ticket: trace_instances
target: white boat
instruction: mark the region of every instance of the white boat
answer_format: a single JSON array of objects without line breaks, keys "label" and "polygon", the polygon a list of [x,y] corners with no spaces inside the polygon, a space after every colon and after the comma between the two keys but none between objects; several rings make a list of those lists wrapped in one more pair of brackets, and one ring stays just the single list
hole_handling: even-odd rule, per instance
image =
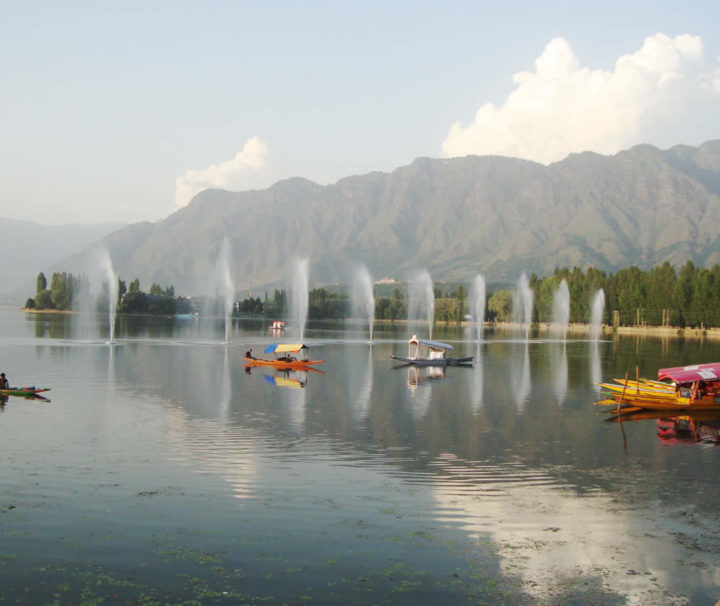
[{"label": "white boat", "polygon": [[418,366],[428,366],[471,365],[473,361],[474,356],[470,356],[461,358],[455,358],[447,357],[446,352],[454,349],[453,346],[442,342],[420,339],[415,334],[408,342],[408,356],[404,357],[392,355],[390,357],[403,363]]}]

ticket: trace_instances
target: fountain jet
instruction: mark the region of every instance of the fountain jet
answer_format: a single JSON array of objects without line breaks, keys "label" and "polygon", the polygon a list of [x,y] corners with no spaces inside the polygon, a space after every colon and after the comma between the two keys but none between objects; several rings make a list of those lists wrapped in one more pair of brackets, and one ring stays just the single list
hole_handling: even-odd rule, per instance
[{"label": "fountain jet", "polygon": [[291,291],[291,315],[292,323],[298,326],[300,341],[302,343],[304,339],[304,332],[307,319],[309,304],[309,295],[308,291],[309,277],[309,259],[301,259],[296,261],[293,275]]},{"label": "fountain jet", "polygon": [[563,278],[554,295],[553,300],[551,320],[551,327],[553,332],[557,333],[563,342],[567,341],[567,336],[570,314],[570,298],[569,289],[566,280]]},{"label": "fountain jet", "polygon": [[471,298],[471,313],[472,313],[477,326],[477,336],[476,340],[479,341],[482,339],[483,329],[485,318],[486,296],[486,285],[484,277],[479,273],[474,279]]},{"label": "fountain jet", "polygon": [[351,291],[352,317],[367,318],[370,342],[372,342],[375,310],[375,300],[373,290],[373,282],[367,266],[361,265],[355,272]]},{"label": "fountain jet", "polygon": [[604,289],[599,289],[595,294],[593,299],[591,311],[591,338],[597,341],[599,338],[602,326],[602,319],[604,314],[605,302]]},{"label": "fountain jet", "polygon": [[513,297],[513,317],[515,322],[521,326],[521,330],[524,335],[525,341],[529,340],[533,306],[533,292],[530,287],[528,279],[524,271],[518,281],[518,285]]},{"label": "fountain jet", "polygon": [[420,321],[424,319],[427,321],[429,336],[428,338],[432,338],[432,331],[434,323],[434,293],[432,279],[428,271],[423,269],[410,284],[408,302],[408,321]]},{"label": "fountain jet", "polygon": [[111,258],[106,248],[101,251],[100,263],[101,269],[104,273],[107,284],[108,304],[109,339],[108,344],[114,344],[114,336],[115,324],[118,300],[119,284],[118,277],[114,270]]},{"label": "fountain jet", "polygon": [[234,287],[230,270],[230,260],[231,254],[229,241],[226,237],[223,241],[218,259],[217,274],[219,289],[222,298],[223,304],[225,327],[225,344],[229,343],[230,339],[231,318],[232,314],[234,299]]}]

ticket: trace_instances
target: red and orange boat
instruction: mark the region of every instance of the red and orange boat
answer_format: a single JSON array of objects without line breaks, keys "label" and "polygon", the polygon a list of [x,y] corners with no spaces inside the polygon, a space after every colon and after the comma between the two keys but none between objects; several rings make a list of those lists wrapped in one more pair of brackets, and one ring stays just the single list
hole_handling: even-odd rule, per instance
[{"label": "red and orange boat", "polygon": [[245,361],[248,365],[255,366],[270,366],[281,369],[301,369],[325,362],[325,360],[310,360],[308,357],[308,347],[303,344],[274,344],[268,346],[263,353],[271,353],[275,355],[275,359],[253,358],[244,357]]}]

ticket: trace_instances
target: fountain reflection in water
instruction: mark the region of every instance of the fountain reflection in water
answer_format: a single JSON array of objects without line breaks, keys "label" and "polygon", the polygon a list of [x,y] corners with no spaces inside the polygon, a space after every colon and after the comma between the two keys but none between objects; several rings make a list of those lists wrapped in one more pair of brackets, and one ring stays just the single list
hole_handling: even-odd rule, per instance
[{"label": "fountain reflection in water", "polygon": [[485,319],[486,293],[486,285],[484,277],[478,273],[473,283],[471,298],[471,312],[477,328],[476,333],[476,340],[479,341],[482,339],[483,331],[483,327]]},{"label": "fountain reflection in water", "polygon": [[372,278],[367,267],[363,265],[357,268],[354,274],[351,291],[352,316],[363,319],[367,318],[369,339],[372,344],[375,310],[375,300],[373,290],[373,283]]},{"label": "fountain reflection in water", "polygon": [[521,335],[524,337],[525,341],[529,341],[529,336],[532,318],[533,302],[534,295],[524,271],[519,278],[517,287],[513,297],[513,317],[515,322],[520,325]]},{"label": "fountain reflection in water", "polygon": [[475,357],[471,376],[470,374],[471,386],[471,403],[472,407],[475,412],[479,411],[483,406],[484,378],[484,366],[482,346],[478,341],[476,348]]},{"label": "fountain reflection in water", "polygon": [[231,277],[230,264],[231,253],[229,240],[226,237],[223,241],[218,259],[217,268],[217,281],[220,295],[223,305],[225,332],[225,337],[224,344],[230,343],[230,336],[231,322],[234,299],[234,285]]},{"label": "fountain reflection in water", "polygon": [[551,344],[551,346],[560,347],[559,351],[555,356],[554,365],[553,388],[558,406],[562,406],[566,400],[568,387],[568,373],[567,346],[565,342],[558,344]]},{"label": "fountain reflection in water", "polygon": [[304,332],[307,320],[309,304],[308,284],[309,284],[309,259],[298,259],[295,264],[292,280],[291,293],[291,321],[293,326],[297,326],[299,333],[299,342],[302,343],[304,339]]},{"label": "fountain reflection in water", "polygon": [[434,322],[434,294],[432,278],[427,270],[423,270],[414,277],[409,286],[408,307],[408,319],[410,322],[423,321],[427,321],[428,331],[428,338],[432,338],[432,333]]},{"label": "fountain reflection in water", "polygon": [[591,311],[591,338],[596,341],[598,340],[601,332],[605,305],[605,295],[603,289],[599,289],[595,294],[593,299]]},{"label": "fountain reflection in water", "polygon": [[530,366],[528,345],[524,344],[523,351],[522,360],[518,360],[513,366],[511,374],[512,385],[511,388],[513,392],[518,411],[523,411],[529,399],[531,388],[531,383]]},{"label": "fountain reflection in water", "polygon": [[566,280],[563,278],[554,295],[553,300],[551,319],[551,329],[564,343],[567,339],[567,334],[570,316],[570,298],[569,289]]}]

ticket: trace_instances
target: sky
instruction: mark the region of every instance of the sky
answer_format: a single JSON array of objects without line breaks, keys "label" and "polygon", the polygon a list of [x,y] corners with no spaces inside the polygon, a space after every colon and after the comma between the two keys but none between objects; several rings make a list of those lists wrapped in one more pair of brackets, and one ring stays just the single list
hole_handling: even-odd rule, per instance
[{"label": "sky", "polygon": [[500,154],[549,164],[581,150],[610,154],[644,142],[666,149],[676,144],[695,145],[720,137],[720,4],[717,0],[564,2],[457,0],[437,1],[186,1],[28,2],[0,0],[0,218],[29,220],[44,224],[160,221],[188,203],[194,194],[212,186],[236,191],[265,188],[282,179],[298,176],[323,184],[374,171],[389,172],[420,157],[452,157],[470,154]]}]

